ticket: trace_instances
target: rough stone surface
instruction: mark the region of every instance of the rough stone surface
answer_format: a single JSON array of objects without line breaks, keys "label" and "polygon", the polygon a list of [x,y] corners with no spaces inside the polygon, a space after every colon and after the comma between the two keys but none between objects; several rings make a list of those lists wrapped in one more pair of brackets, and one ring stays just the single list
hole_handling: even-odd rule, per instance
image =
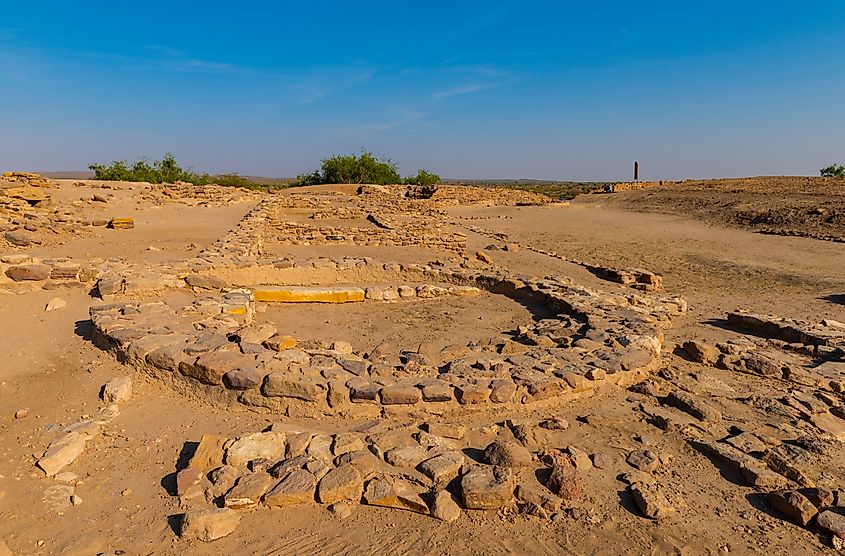
[{"label": "rough stone surface", "polygon": [[484,452],[484,458],[487,463],[491,465],[505,467],[526,467],[532,465],[532,456],[528,449],[521,445],[515,442],[504,440],[496,440],[488,445]]},{"label": "rough stone surface", "polygon": [[180,529],[180,536],[184,539],[190,540],[213,541],[231,534],[238,526],[241,516],[234,510],[228,508],[191,510],[183,516]]},{"label": "rough stone surface", "polygon": [[363,487],[362,479],[359,473],[355,467],[349,464],[345,464],[331,470],[320,480],[317,490],[317,496],[319,501],[325,504],[329,504],[345,500],[357,500],[361,498]]},{"label": "rough stone surface", "polygon": [[281,481],[264,496],[264,503],[269,507],[285,507],[313,502],[314,500],[316,485],[316,480],[313,474],[304,469],[294,469]]},{"label": "rough stone surface", "polygon": [[129,376],[115,378],[111,380],[102,387],[102,399],[109,403],[120,403],[130,401],[132,396],[132,382]]},{"label": "rough stone surface", "polygon": [[506,468],[476,465],[471,467],[463,477],[461,483],[463,506],[469,509],[498,509],[509,505],[513,503],[514,483],[512,473]]}]

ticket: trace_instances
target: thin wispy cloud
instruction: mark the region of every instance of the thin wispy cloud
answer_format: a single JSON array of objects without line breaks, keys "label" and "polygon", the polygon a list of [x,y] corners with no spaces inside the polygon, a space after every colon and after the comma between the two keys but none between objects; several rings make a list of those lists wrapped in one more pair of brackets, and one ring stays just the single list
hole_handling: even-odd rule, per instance
[{"label": "thin wispy cloud", "polygon": [[432,94],[432,98],[439,100],[457,96],[460,96],[480,92],[491,88],[495,85],[487,84],[472,84],[439,91]]}]

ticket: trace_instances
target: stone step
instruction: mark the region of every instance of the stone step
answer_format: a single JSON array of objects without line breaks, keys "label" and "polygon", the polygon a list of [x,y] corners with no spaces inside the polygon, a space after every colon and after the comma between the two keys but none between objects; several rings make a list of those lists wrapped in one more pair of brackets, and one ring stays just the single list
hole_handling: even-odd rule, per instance
[{"label": "stone step", "polygon": [[335,303],[358,302],[365,301],[365,291],[361,288],[348,286],[326,287],[286,286],[267,286],[255,289],[253,293],[255,301],[292,303],[296,302],[317,303]]}]

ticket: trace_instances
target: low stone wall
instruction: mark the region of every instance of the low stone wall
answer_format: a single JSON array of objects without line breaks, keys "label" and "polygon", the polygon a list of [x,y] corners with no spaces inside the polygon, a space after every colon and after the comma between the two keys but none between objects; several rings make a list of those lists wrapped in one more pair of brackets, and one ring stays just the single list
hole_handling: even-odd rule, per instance
[{"label": "low stone wall", "polygon": [[[179,389],[196,388],[214,399],[289,414],[371,413],[388,407],[421,410],[439,414],[460,407],[479,407],[501,404],[531,404],[583,393],[600,384],[630,384],[655,368],[662,346],[662,329],[670,326],[672,316],[685,310],[686,304],[678,298],[655,300],[638,296],[605,296],[552,278],[541,280],[465,270],[421,267],[419,273],[464,286],[460,288],[432,286],[416,288],[417,299],[437,290],[458,295],[475,294],[475,288],[544,305],[558,316],[521,326],[514,338],[493,346],[456,347],[437,363],[425,354],[406,350],[396,354],[362,353],[349,346],[329,343],[299,347],[271,325],[251,326],[255,301],[251,291],[235,290],[219,298],[203,299],[176,311],[163,303],[133,303],[92,307],[91,318],[97,333],[122,359],[179,384]],[[383,289],[371,292],[370,299],[385,299]]]}]

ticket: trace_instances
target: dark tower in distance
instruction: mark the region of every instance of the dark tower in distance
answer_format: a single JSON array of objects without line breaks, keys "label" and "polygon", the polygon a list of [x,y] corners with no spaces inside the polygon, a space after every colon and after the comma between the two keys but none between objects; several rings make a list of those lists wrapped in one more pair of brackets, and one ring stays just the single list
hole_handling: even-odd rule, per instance
[{"label": "dark tower in distance", "polygon": [[639,180],[639,168],[638,161],[634,161],[634,182],[638,182]]}]

